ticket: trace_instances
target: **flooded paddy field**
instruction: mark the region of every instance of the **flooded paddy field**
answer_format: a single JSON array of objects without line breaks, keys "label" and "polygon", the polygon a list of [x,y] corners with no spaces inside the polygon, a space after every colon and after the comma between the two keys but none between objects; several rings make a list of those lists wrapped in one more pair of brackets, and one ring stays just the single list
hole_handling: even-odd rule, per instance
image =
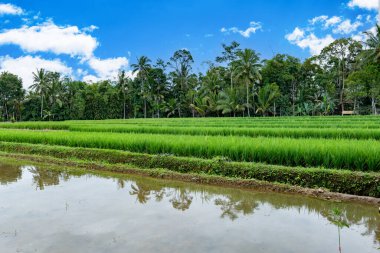
[{"label": "flooded paddy field", "polygon": [[[263,252],[267,253],[284,252],[339,252],[339,232],[341,252],[379,252],[380,242],[380,216],[375,206],[344,202],[338,203],[301,196],[268,192],[258,192],[238,189],[219,187],[133,176],[105,173],[97,174],[53,169],[25,164],[0,163],[0,252],[189,252]],[[333,213],[337,208],[341,212],[338,217]],[[347,225],[340,228],[337,222],[341,221]]]}]

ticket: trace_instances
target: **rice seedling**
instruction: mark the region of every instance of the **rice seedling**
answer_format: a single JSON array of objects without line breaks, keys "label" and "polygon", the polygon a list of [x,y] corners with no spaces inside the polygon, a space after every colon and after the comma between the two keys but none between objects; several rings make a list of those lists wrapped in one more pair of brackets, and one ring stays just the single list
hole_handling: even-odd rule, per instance
[{"label": "rice seedling", "polygon": [[212,158],[218,156],[226,157],[234,161],[261,162],[280,165],[309,167],[316,166],[322,166],[328,168],[333,168],[368,171],[380,171],[380,142],[373,140],[329,139],[311,138],[294,138],[230,136],[207,136],[174,135],[152,134],[122,133],[51,131],[35,131],[2,129],[0,133],[0,141],[44,144],[74,147],[82,147],[112,149],[154,154],[162,154],[167,153],[182,156],[190,156],[204,158]]}]

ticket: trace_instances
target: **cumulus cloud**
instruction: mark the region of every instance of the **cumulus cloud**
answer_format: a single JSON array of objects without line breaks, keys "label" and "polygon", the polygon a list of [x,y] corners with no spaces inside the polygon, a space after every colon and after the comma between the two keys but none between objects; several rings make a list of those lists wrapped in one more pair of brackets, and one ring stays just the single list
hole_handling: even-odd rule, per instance
[{"label": "cumulus cloud", "polygon": [[341,17],[337,16],[333,16],[329,18],[329,17],[325,15],[321,15],[321,16],[314,17],[313,19],[309,20],[309,23],[312,25],[314,25],[318,23],[321,23],[324,29],[326,29],[336,25],[337,24],[341,22]]},{"label": "cumulus cloud", "polygon": [[7,56],[0,57],[0,72],[7,71],[17,75],[22,78],[23,82],[24,88],[28,88],[29,86],[33,84],[33,75],[32,73],[41,68],[50,71],[58,72],[64,75],[71,75],[72,69],[64,64],[61,60],[57,59],[50,60],[44,59],[38,56],[32,56],[29,55],[15,58]]},{"label": "cumulus cloud", "polygon": [[[96,74],[97,75],[87,75],[83,77],[83,80],[87,82],[95,82],[101,80],[115,80],[120,70],[125,70],[128,66],[129,62],[127,58],[125,57],[118,57],[114,58],[101,59],[97,58],[91,58],[88,62],[89,66],[93,69]],[[133,78],[135,77],[133,76],[131,71],[127,71],[126,73],[128,77]]]},{"label": "cumulus cloud", "polygon": [[92,32],[97,29],[98,29],[100,28],[94,25],[89,25],[91,26],[85,27],[81,30],[85,32]]},{"label": "cumulus cloud", "polygon": [[[368,35],[363,32],[359,32],[361,33],[358,33],[352,36],[352,40],[353,39],[360,42],[366,42],[367,38],[368,40]],[[376,34],[377,28],[376,30],[376,26],[375,26],[371,28],[366,31],[369,32],[373,34]]]},{"label": "cumulus cloud", "polygon": [[248,28],[244,30],[241,30],[236,27],[226,28],[225,27],[221,28],[221,32],[226,34],[233,33],[237,33],[246,38],[249,38],[251,34],[256,33],[256,31],[261,29],[262,27],[261,23],[259,22],[251,21]]},{"label": "cumulus cloud", "polygon": [[319,16],[315,17],[310,20],[308,21],[313,25],[319,22],[322,22],[328,19],[328,16],[324,15]]},{"label": "cumulus cloud", "polygon": [[337,24],[340,22],[341,22],[341,18],[337,16],[334,16],[330,18],[325,21],[324,27],[327,28],[328,28]]},{"label": "cumulus cloud", "polygon": [[298,27],[296,27],[292,33],[286,35],[285,38],[290,41],[296,41],[302,39],[304,37],[305,31],[302,29]]},{"label": "cumulus cloud", "polygon": [[24,13],[24,11],[19,7],[15,5],[7,3],[8,4],[0,3],[0,16],[5,15],[20,15]]},{"label": "cumulus cloud", "polygon": [[333,30],[334,33],[341,34],[349,34],[356,31],[358,28],[364,24],[359,21],[355,21],[354,23],[351,23],[351,20],[347,19],[346,20],[342,22],[334,29]]},{"label": "cumulus cloud", "polygon": [[0,45],[9,44],[17,45],[23,50],[29,53],[42,52],[51,52],[57,54],[66,54],[72,56],[77,56],[86,58],[90,58],[98,45],[98,43],[96,39],[82,30],[81,30],[76,26],[59,26],[50,20],[38,25],[30,26],[25,25],[20,28],[17,28],[6,30],[0,33]]},{"label": "cumulus cloud", "polygon": [[332,43],[335,39],[330,35],[329,34],[324,37],[320,38],[317,37],[314,33],[306,34],[304,30],[300,28],[296,27],[293,32],[286,35],[285,38],[291,43],[298,46],[303,49],[307,49],[308,48],[310,52],[310,54],[315,55],[320,53],[322,49]]},{"label": "cumulus cloud", "polygon": [[379,1],[377,0],[350,0],[348,4],[348,6],[352,8],[356,7],[369,10],[377,10],[379,7]]},{"label": "cumulus cloud", "polygon": [[[363,26],[371,20],[371,15],[364,16],[360,14],[353,20],[349,19],[345,19],[340,16],[332,16],[330,17],[326,15],[317,16],[309,20],[307,26],[303,28],[297,27],[292,32],[285,35],[285,37],[290,43],[298,46],[303,49],[308,49],[312,55],[319,54],[322,49],[327,46],[336,39],[331,34],[337,34],[347,36],[347,35],[358,41],[365,41],[366,37],[363,33],[359,33],[358,29]],[[315,32],[318,32],[317,29],[325,35],[319,35]]]}]

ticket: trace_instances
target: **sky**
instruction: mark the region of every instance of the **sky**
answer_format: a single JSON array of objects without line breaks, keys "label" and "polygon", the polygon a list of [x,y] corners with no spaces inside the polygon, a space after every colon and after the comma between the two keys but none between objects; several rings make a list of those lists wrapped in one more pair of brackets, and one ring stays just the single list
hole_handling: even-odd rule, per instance
[{"label": "sky", "polygon": [[240,42],[242,48],[251,48],[259,52],[263,59],[268,59],[279,53],[286,53],[304,59],[319,53],[322,48],[341,37],[351,37],[356,40],[365,41],[364,31],[373,31],[378,18],[380,0],[203,0],[133,0],[68,0],[62,1],[40,0],[15,0],[0,3],[0,72],[7,71],[18,75],[23,79],[24,87],[28,88],[33,82],[32,72],[39,68],[44,68],[51,71],[57,71],[74,79],[90,82],[106,79],[114,80],[121,69],[126,70],[129,76],[133,77],[130,67],[139,56],[146,55],[155,62],[158,57],[167,61],[177,49],[188,49],[192,54],[195,61],[193,72],[204,72],[207,67],[206,61],[213,61],[222,51],[221,43]]}]

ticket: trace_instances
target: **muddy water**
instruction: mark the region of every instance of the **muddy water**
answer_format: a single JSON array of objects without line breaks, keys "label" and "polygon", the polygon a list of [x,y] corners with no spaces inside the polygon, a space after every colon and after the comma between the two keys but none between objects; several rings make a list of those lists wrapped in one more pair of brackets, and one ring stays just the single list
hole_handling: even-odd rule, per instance
[{"label": "muddy water", "polygon": [[[131,176],[108,175],[63,172],[29,165],[22,166],[0,163],[0,252],[137,252],[263,252],[267,253],[306,252],[320,253],[339,252],[338,227],[334,222],[339,221],[349,226],[340,228],[341,252],[365,253],[380,252],[380,216],[376,207],[367,206],[354,203],[334,203],[306,197],[273,193],[265,193],[160,180]],[[334,217],[331,211],[335,208],[339,208],[342,214]]]}]

